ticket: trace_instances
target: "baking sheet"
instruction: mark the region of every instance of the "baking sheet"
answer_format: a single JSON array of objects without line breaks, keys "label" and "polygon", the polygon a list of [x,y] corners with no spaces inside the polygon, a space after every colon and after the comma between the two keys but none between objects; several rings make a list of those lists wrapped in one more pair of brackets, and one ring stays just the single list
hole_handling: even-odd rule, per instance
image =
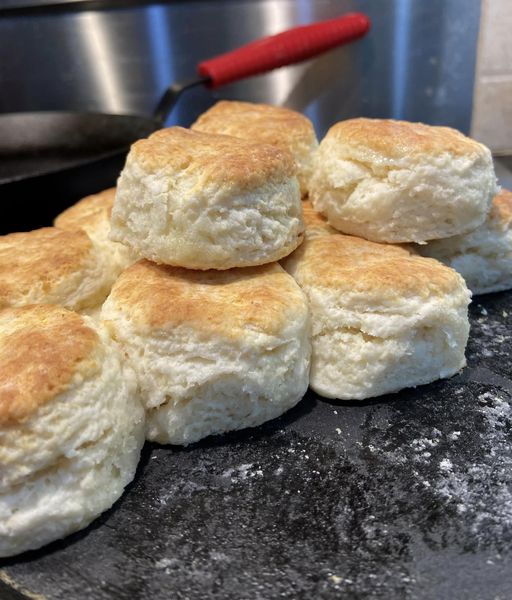
[{"label": "baking sheet", "polygon": [[500,600],[512,598],[512,368],[511,364],[512,294],[504,293],[476,298],[471,307],[471,337],[467,351],[468,367],[456,377],[361,404],[324,401],[311,393],[290,413],[259,428],[210,439],[184,449],[146,445],[137,478],[114,508],[94,522],[89,528],[44,549],[2,562],[0,592],[2,600],[38,597],[50,599],[220,599],[300,598]]}]

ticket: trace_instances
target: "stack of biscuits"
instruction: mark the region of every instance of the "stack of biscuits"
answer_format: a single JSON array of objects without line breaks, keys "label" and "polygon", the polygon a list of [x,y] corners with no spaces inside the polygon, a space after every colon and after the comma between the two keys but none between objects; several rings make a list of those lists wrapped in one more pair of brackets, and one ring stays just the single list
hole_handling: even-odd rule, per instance
[{"label": "stack of biscuits", "polygon": [[116,501],[134,475],[144,439],[164,444],[188,445],[210,435],[258,425],[282,414],[300,401],[309,386],[323,397],[356,400],[378,396],[453,375],[465,365],[470,293],[462,275],[476,294],[512,286],[512,193],[498,192],[490,153],[485,147],[451,129],[394,121],[355,119],[334,125],[319,145],[309,119],[288,109],[240,102],[220,102],[198,119],[190,130],[173,126],[133,144],[116,188],[87,197],[57,217],[53,227],[0,237],[0,557],[40,546],[84,527]]}]

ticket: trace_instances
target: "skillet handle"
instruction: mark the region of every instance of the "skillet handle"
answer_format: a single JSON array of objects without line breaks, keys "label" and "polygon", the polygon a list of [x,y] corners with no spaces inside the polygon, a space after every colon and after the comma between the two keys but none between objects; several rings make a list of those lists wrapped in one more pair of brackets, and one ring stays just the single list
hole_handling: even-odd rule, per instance
[{"label": "skillet handle", "polygon": [[197,68],[198,74],[208,80],[209,87],[215,88],[247,77],[266,72],[283,66],[300,62],[318,55],[329,50],[362,37],[367,33],[370,27],[370,20],[364,13],[350,13],[341,17],[304,26],[300,26],[275,35],[252,42],[235,50],[201,62]]}]

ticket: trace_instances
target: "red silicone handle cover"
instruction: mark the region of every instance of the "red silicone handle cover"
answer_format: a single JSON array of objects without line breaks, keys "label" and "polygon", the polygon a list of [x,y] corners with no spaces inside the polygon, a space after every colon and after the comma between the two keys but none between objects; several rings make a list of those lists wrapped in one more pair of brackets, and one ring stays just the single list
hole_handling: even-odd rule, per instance
[{"label": "red silicone handle cover", "polygon": [[279,67],[299,62],[315,56],[333,48],[352,41],[365,35],[370,27],[370,20],[364,13],[350,13],[338,18],[305,26],[300,26],[275,35],[258,40],[228,53],[201,62],[198,66],[199,75],[209,79],[210,87],[216,87],[254,75],[266,72]]}]

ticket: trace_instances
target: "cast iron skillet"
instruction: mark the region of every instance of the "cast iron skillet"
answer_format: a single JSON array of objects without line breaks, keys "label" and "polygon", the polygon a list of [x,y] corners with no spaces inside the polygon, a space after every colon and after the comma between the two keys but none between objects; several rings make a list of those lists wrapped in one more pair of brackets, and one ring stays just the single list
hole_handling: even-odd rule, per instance
[{"label": "cast iron skillet", "polygon": [[50,224],[56,214],[83,196],[114,185],[130,145],[136,140],[145,137],[162,127],[178,97],[185,89],[201,84],[216,87],[282,66],[299,62],[365,35],[370,26],[369,19],[362,13],[351,13],[335,19],[292,29],[277,35],[261,39],[226,54],[201,62],[197,69],[198,77],[191,82],[173,84],[165,93],[151,117],[71,112],[31,112],[0,115],[0,194],[4,218],[0,226],[0,233],[31,229]]}]

